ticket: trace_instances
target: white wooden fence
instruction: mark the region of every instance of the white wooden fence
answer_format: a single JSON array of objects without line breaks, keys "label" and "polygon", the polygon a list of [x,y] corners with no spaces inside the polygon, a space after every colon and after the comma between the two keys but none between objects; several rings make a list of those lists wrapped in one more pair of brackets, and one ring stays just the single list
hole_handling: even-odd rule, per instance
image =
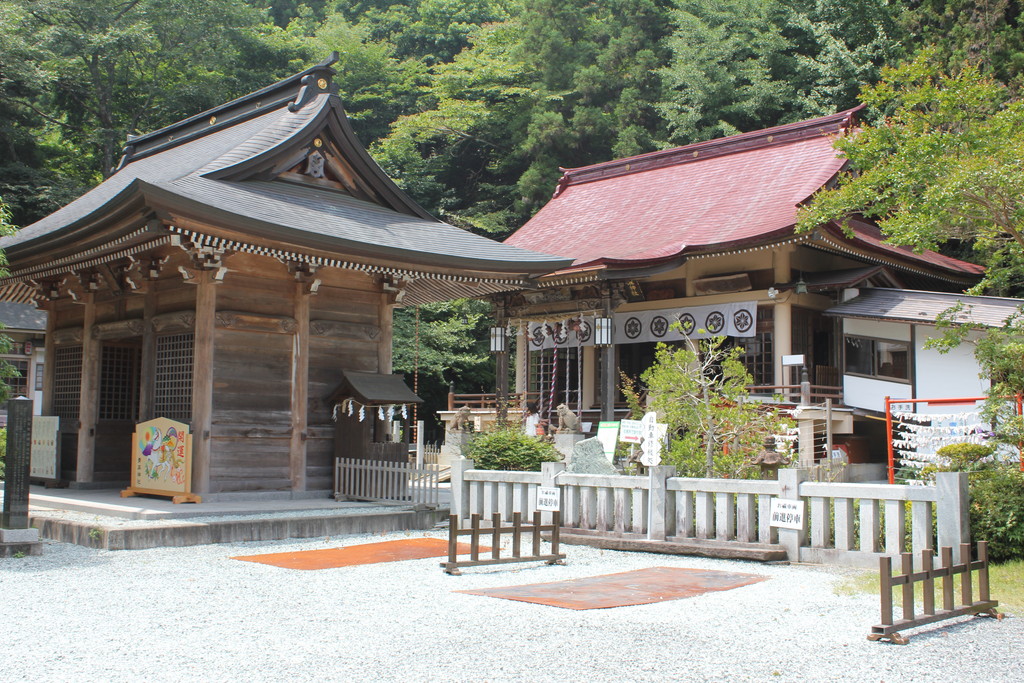
[{"label": "white wooden fence", "polygon": [[414,463],[342,458],[336,458],[335,477],[335,499],[365,500],[437,508],[439,503],[439,469],[437,465],[426,464],[418,468]]},{"label": "white wooden fence", "polygon": [[[796,469],[780,470],[779,480],[694,479],[674,476],[674,467],[655,467],[653,476],[567,474],[562,463],[545,463],[542,473],[472,470],[472,461],[462,459],[452,463],[452,512],[465,521],[473,512],[488,517],[496,512],[508,521],[514,511],[529,515],[535,508],[537,486],[561,487],[563,528],[568,532],[623,538],[649,538],[668,542],[711,541],[734,544],[778,545],[785,549],[790,561],[877,568],[879,556],[911,551],[919,558],[921,549],[969,543],[967,480],[961,473],[939,473],[936,486],[829,483],[806,481],[806,472]],[[796,531],[769,525],[772,498],[804,501],[804,527]]]}]

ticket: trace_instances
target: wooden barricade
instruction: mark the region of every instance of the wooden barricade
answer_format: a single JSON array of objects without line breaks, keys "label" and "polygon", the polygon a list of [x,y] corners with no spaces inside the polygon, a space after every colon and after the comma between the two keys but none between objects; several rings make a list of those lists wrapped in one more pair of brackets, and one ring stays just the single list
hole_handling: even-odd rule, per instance
[{"label": "wooden barricade", "polygon": [[[911,553],[901,553],[901,574],[892,576],[892,556],[880,557],[880,578],[881,624],[874,626],[867,640],[876,641],[884,639],[897,644],[906,644],[910,638],[900,635],[899,631],[959,616],[973,614],[1002,618],[995,612],[998,602],[990,599],[987,547],[987,543],[982,541],[978,543],[978,559],[972,562],[970,544],[960,544],[961,563],[954,565],[951,547],[941,547],[941,566],[933,568],[933,555],[930,549],[921,552],[922,571],[913,572],[913,557]],[[902,586],[902,601],[903,619],[894,622],[892,591],[894,586]],[[915,616],[914,587],[917,582],[923,584],[922,615]],[[935,608],[935,579],[941,579],[942,609]],[[954,605],[954,577],[960,575],[961,605]],[[978,573],[979,601],[973,601],[972,573],[975,569]]]},{"label": "wooden barricade", "polygon": [[[458,515],[451,515],[449,522],[448,560],[440,565],[450,575],[460,575],[459,568],[473,566],[540,561],[550,564],[564,564],[565,555],[559,553],[560,512],[556,511],[552,513],[552,523],[547,525],[541,524],[541,512],[535,510],[532,523],[523,524],[520,511],[513,513],[511,526],[503,526],[500,513],[493,513],[491,528],[481,528],[481,514],[472,514],[470,529],[460,529]],[[458,539],[463,536],[470,536],[470,559],[458,561]],[[510,533],[512,537],[512,549],[511,556],[501,558],[501,537]],[[541,535],[549,531],[551,547],[549,554],[541,554]],[[482,538],[491,543],[490,558],[480,558],[480,544]],[[522,554],[522,540],[527,534],[532,540],[532,554]]]}]

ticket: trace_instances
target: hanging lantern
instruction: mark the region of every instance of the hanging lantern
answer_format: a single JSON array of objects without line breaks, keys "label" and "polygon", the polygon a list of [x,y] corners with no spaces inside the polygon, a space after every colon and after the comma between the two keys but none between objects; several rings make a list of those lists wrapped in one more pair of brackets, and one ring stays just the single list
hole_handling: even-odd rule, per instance
[{"label": "hanging lantern", "polygon": [[490,351],[493,353],[501,353],[507,351],[507,338],[504,327],[497,326],[490,328]]},{"label": "hanging lantern", "polygon": [[595,345],[602,346],[609,346],[613,344],[613,319],[610,317],[599,317],[595,319],[595,326],[594,335]]}]

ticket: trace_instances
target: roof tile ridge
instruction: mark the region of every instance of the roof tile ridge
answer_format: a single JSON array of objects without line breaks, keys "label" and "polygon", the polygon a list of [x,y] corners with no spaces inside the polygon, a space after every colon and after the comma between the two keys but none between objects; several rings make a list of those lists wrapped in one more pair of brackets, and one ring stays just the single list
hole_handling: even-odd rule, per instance
[{"label": "roof tile ridge", "polygon": [[[205,176],[212,173],[223,174],[233,167],[255,157],[265,154],[270,150],[277,148],[300,135],[318,120],[322,111],[330,105],[330,96],[325,97],[317,104],[318,94],[305,106],[288,116],[276,117],[242,143],[233,147],[217,157],[209,161],[199,168],[182,177]],[[254,151],[243,149],[253,144],[253,140],[265,135],[272,134],[279,130],[284,130],[284,136],[270,147]]]},{"label": "roof tile ridge", "polygon": [[559,180],[553,197],[557,197],[567,186],[662,168],[724,155],[782,145],[830,134],[840,134],[855,126],[856,115],[865,105],[855,107],[825,116],[691,144],[608,161],[581,167],[569,168],[559,167],[563,174]]},{"label": "roof tile ridge", "polygon": [[319,93],[338,94],[338,87],[332,80],[337,71],[330,66],[338,61],[339,55],[335,50],[329,57],[307,69],[268,86],[148,133],[136,136],[129,135],[117,170],[138,159],[231,126],[253,117],[287,106],[290,112],[295,112]]}]

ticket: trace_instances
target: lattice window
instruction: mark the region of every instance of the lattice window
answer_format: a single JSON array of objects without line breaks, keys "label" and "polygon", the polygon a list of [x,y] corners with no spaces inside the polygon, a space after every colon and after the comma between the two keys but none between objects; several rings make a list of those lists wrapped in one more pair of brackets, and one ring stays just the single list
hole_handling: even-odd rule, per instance
[{"label": "lattice window", "polygon": [[183,421],[191,420],[192,389],[193,377],[193,354],[194,338],[192,333],[158,336],[156,344],[156,358],[154,400],[154,416]]},{"label": "lattice window", "polygon": [[141,360],[141,351],[140,347],[104,345],[102,352],[102,359],[100,377],[100,392],[98,410],[98,420],[108,420],[138,421],[139,368]]},{"label": "lattice window", "polygon": [[79,415],[82,365],[82,348],[79,344],[71,346],[59,346],[55,348],[54,361],[54,378],[53,409],[56,416],[67,419],[77,419]]}]

